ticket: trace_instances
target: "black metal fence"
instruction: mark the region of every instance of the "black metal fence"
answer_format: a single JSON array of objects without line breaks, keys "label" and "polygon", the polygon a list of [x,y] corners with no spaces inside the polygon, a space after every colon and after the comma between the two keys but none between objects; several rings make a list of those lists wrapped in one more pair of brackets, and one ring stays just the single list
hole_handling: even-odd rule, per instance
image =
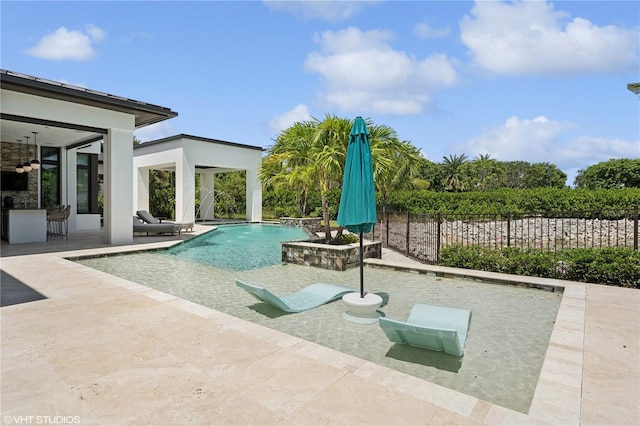
[{"label": "black metal fence", "polygon": [[386,211],[378,213],[378,223],[367,237],[371,239],[381,240],[383,245],[425,263],[437,263],[441,248],[453,244],[476,245],[499,249],[505,247],[515,247],[553,251],[572,248],[628,247],[638,250],[638,229],[639,207],[635,206],[630,208],[613,210],[549,212],[541,213],[467,214],[435,214]]}]

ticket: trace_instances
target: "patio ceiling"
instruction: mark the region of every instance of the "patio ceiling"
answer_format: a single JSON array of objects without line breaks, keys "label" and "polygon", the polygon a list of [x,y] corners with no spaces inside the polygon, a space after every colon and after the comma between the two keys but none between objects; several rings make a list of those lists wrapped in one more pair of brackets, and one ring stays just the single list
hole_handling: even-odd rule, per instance
[{"label": "patio ceiling", "polygon": [[79,144],[103,137],[101,132],[93,132],[85,130],[57,127],[50,124],[39,124],[9,120],[4,118],[0,120],[0,139],[4,142],[17,142],[17,140],[22,140],[24,145],[26,141],[25,135],[30,137],[29,142],[30,146],[34,144],[33,131],[38,132],[37,137],[37,142],[39,146],[61,147]]}]

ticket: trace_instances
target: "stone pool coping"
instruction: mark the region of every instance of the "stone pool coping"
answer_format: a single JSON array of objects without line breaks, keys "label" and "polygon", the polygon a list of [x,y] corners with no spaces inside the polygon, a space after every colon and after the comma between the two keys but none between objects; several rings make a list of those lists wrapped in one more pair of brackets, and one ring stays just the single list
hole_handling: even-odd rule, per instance
[{"label": "stone pool coping", "polygon": [[[486,283],[530,288],[563,293],[563,295],[528,416],[553,424],[636,424],[640,419],[640,410],[637,399],[640,394],[640,301],[640,290],[554,279],[520,276],[492,272],[428,265],[407,265],[401,261],[383,261],[379,259],[366,259],[364,263],[371,267],[386,268],[406,272],[469,280]],[[633,376],[628,385],[614,391],[613,383],[622,384],[629,375]],[[597,390],[590,387],[601,381],[603,389]],[[617,410],[629,403],[623,414]],[[608,358],[612,358],[610,365],[603,365]],[[611,327],[611,333],[607,332],[607,325]],[[588,298],[595,303],[587,304]],[[610,416],[609,410],[616,413]]]},{"label": "stone pool coping", "polygon": [[[83,424],[128,423],[221,423],[241,421],[264,424],[639,424],[638,397],[640,374],[638,368],[640,291],[556,280],[534,279],[431,266],[403,266],[402,261],[366,260],[368,267],[404,268],[410,273],[461,274],[479,280],[491,279],[563,288],[563,298],[528,416],[330,349],[239,319],[156,290],[91,269],[65,259],[75,255],[97,255],[171,246],[173,242],[166,241],[142,246],[114,247],[2,258],[2,271],[47,297],[43,300],[4,307],[0,310],[2,329],[2,410],[4,415],[80,415]],[[360,404],[351,403],[356,395]]]}]

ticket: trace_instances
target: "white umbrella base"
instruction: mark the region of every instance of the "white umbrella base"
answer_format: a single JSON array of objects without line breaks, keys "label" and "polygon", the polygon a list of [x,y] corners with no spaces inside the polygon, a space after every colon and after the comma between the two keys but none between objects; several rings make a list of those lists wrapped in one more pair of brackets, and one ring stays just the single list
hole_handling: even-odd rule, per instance
[{"label": "white umbrella base", "polygon": [[342,297],[343,302],[347,305],[347,311],[342,315],[345,320],[355,323],[362,324],[372,324],[378,322],[378,318],[382,315],[377,310],[381,305],[383,301],[381,297],[373,293],[367,293],[364,298],[360,298],[360,293],[355,292],[353,293],[348,293]]}]

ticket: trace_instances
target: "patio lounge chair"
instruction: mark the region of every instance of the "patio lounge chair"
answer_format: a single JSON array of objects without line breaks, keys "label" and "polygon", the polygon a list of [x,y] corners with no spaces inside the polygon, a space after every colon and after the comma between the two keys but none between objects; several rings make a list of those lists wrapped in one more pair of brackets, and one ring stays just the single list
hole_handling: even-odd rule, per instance
[{"label": "patio lounge chair", "polygon": [[139,217],[133,215],[133,233],[146,233],[146,235],[153,234],[160,234],[171,233],[172,236],[176,232],[180,233],[181,225],[172,222],[160,223],[152,224],[141,221]]},{"label": "patio lounge chair", "polygon": [[194,226],[193,222],[180,223],[168,221],[163,221],[162,219],[158,219],[151,215],[148,211],[144,210],[140,210],[136,212],[136,215],[146,223],[151,224],[163,224],[168,223],[180,225],[179,226],[178,234],[183,230],[187,230],[192,231]]},{"label": "patio lounge chair", "polygon": [[356,292],[356,290],[346,286],[320,283],[313,284],[286,296],[281,297],[277,296],[264,288],[249,284],[236,279],[236,284],[257,299],[261,301],[269,304],[285,312],[296,313],[312,309],[339,298],[348,293]]},{"label": "patio lounge chair", "polygon": [[464,309],[424,304],[415,304],[406,322],[397,321],[383,317],[379,318],[380,325],[390,341],[402,344],[406,344],[436,351],[441,351],[462,357],[471,318],[471,311]]}]

